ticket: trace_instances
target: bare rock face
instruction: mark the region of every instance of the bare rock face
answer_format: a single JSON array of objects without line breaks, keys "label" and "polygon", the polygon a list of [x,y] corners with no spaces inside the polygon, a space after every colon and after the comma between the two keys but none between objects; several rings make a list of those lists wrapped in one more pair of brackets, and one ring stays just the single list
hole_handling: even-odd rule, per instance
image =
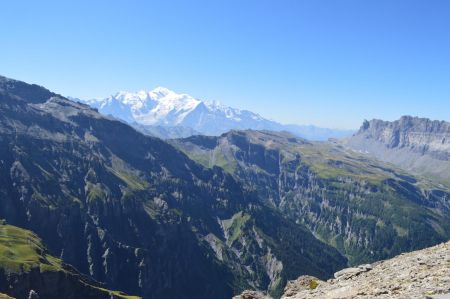
[{"label": "bare rock face", "polygon": [[282,299],[324,299],[353,298],[357,299],[370,298],[384,298],[388,299],[399,298],[450,298],[450,241],[430,248],[400,255],[394,258],[376,263],[372,265],[362,265],[358,267],[345,269],[335,273],[335,278],[327,281],[321,281],[311,276],[302,276],[294,281],[290,281],[287,285]]},{"label": "bare rock face", "polygon": [[392,122],[379,120],[365,121],[358,132],[351,137],[343,141],[346,146],[354,150],[366,153],[379,159],[385,161],[395,164],[409,171],[413,171],[419,174],[431,176],[446,184],[450,183],[450,175],[448,171],[450,164],[450,122],[431,120],[430,119],[407,116],[403,116],[398,120]]},{"label": "bare rock face", "polygon": [[359,131],[356,135],[362,135],[367,138],[371,138],[385,144],[388,148],[401,148],[408,147],[419,153],[427,153],[434,154],[436,158],[448,160],[450,157],[450,123],[442,121],[433,121],[428,119],[408,116],[402,116],[399,120],[392,122],[377,120],[365,121]]}]

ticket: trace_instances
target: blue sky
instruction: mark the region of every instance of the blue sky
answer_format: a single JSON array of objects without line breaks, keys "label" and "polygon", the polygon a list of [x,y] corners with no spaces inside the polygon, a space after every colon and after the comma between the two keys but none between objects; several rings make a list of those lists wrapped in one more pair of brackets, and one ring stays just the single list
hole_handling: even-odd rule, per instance
[{"label": "blue sky", "polygon": [[408,114],[450,121],[450,1],[442,0],[369,0],[365,1],[329,0],[273,0],[145,1],[134,0],[122,1],[14,1],[2,1],[0,12],[0,74],[18,79],[43,85],[59,93],[82,98],[103,97],[121,90],[151,89],[157,86],[164,86],[179,92],[185,92],[201,99],[218,100],[228,105],[251,110],[284,123],[312,124],[336,128],[358,128],[363,119],[379,118],[392,120]]}]

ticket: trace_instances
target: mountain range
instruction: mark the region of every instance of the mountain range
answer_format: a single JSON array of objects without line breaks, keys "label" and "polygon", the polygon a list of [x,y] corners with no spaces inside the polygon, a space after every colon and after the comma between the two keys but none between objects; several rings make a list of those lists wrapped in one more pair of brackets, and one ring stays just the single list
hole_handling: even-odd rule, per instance
[{"label": "mountain range", "polygon": [[322,128],[310,125],[286,125],[264,118],[258,114],[247,110],[242,110],[225,106],[217,102],[209,101],[202,101],[187,94],[179,94],[164,87],[158,87],[149,92],[143,91],[135,92],[119,92],[114,95],[103,99],[77,100],[89,104],[103,114],[113,116],[135,126],[142,132],[162,138],[175,138],[201,134],[206,135],[219,135],[233,129],[241,130],[246,129],[281,131],[288,131],[298,136],[313,140],[325,140],[329,138],[337,138],[349,136],[354,132],[347,130],[338,130]]},{"label": "mountain range", "polygon": [[[366,121],[359,131],[346,139],[322,141],[307,140],[287,131],[251,130],[231,130],[216,136],[195,135],[184,138],[160,139],[141,132],[145,129],[169,130],[175,128],[197,134],[202,126],[188,127],[189,120],[206,120],[202,124],[212,123],[210,112],[198,113],[206,104],[161,88],[137,98],[123,95],[125,112],[130,104],[137,107],[128,119],[120,119],[111,113],[100,114],[101,109],[69,99],[37,86],[0,76],[0,292],[18,298],[137,298],[124,293],[144,298],[230,298],[247,289],[262,291],[279,299],[287,282],[305,274],[324,281],[343,268],[390,258],[401,253],[431,246],[450,240],[450,186],[445,183],[445,171],[436,172],[434,176],[426,175],[427,168],[418,165],[414,168],[387,158],[406,151],[405,160],[413,161],[420,157],[435,161],[448,161],[447,123],[407,117],[396,122]],[[223,117],[235,122],[251,112],[230,112],[215,103]],[[159,105],[157,97],[174,99]],[[382,149],[385,156],[380,156],[371,148]],[[144,129],[128,123],[138,121]],[[265,121],[255,116],[256,123]]]},{"label": "mountain range", "polygon": [[[1,77],[0,83],[0,216],[11,225],[30,230],[39,236],[50,254],[73,266],[80,272],[110,288],[147,298],[227,298],[247,288],[257,288],[279,296],[287,280],[309,273],[325,279],[347,264],[347,259],[334,248],[317,239],[305,226],[286,218],[278,211],[262,203],[255,192],[246,188],[220,167],[204,168],[171,145],[159,139],[144,135],[120,121],[100,114],[89,106],[66,99],[41,87]],[[14,244],[6,242],[0,244],[13,252],[23,252]],[[32,269],[18,266],[19,275],[25,275]],[[12,270],[5,265],[5,274]]]}]

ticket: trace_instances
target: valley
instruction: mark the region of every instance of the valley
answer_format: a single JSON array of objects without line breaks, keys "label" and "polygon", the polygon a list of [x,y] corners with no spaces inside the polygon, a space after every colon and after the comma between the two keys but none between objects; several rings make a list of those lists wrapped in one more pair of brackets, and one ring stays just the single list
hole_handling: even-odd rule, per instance
[{"label": "valley", "polygon": [[175,297],[216,298],[229,298],[232,294],[248,288],[264,289],[275,295],[280,294],[287,280],[311,272],[324,279],[348,263],[337,250],[317,239],[304,226],[286,218],[279,212],[261,203],[254,192],[245,188],[229,174],[219,168],[204,168],[164,141],[141,134],[126,124],[99,114],[88,106],[65,99],[41,87],[5,78],[0,81],[1,96],[0,109],[0,154],[2,158],[0,169],[1,187],[0,216],[11,224],[31,230],[45,242],[50,253],[108,287],[147,298]]},{"label": "valley", "polygon": [[[125,294],[148,298],[229,298],[248,289],[262,291],[275,298],[280,298],[287,282],[303,275],[311,275],[324,281],[343,268],[390,258],[402,253],[435,245],[450,240],[450,192],[445,184],[380,160],[375,156],[350,149],[346,140],[310,141],[286,132],[255,130],[232,130],[219,136],[196,135],[185,138],[164,140],[144,134],[127,124],[81,103],[70,100],[39,86],[0,77],[0,191],[1,247],[6,258],[0,265],[2,292],[13,297],[26,298],[31,291],[46,297],[91,298],[133,298]],[[54,290],[55,280],[60,287]]]},{"label": "valley", "polygon": [[258,0],[196,1],[173,0],[167,1],[15,1],[3,1],[0,10],[1,43],[0,59],[0,299],[450,299],[450,1],[381,0],[377,1],[262,1]]},{"label": "valley", "polygon": [[251,189],[256,190],[261,200],[277,209],[285,216],[308,227],[315,236],[333,246],[349,258],[350,264],[370,262],[391,257],[402,252],[423,248],[449,239],[450,215],[449,190],[429,180],[413,176],[398,168],[363,155],[347,150],[338,143],[328,142],[311,142],[286,133],[278,133],[266,131],[233,131],[217,137],[196,136],[172,141],[193,159],[207,167],[220,166]]}]

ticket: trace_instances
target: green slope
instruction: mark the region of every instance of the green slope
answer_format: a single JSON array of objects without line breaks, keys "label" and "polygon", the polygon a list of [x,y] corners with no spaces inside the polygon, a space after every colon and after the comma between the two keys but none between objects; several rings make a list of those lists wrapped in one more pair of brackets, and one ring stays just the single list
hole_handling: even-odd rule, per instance
[{"label": "green slope", "polygon": [[[87,298],[100,298],[137,299],[141,297],[128,296],[120,292],[107,290],[98,283],[90,280],[80,274],[74,269],[66,265],[59,259],[49,255],[46,247],[42,244],[42,240],[35,234],[30,231],[10,225],[5,224],[5,222],[1,220],[0,229],[0,281],[7,281],[0,286],[0,290],[13,296],[19,298],[25,298],[30,291],[34,289],[41,298],[60,298],[64,296],[73,296]],[[50,286],[44,282],[53,282],[59,284],[61,287]],[[12,289],[8,288],[8,284],[14,287]]]}]

